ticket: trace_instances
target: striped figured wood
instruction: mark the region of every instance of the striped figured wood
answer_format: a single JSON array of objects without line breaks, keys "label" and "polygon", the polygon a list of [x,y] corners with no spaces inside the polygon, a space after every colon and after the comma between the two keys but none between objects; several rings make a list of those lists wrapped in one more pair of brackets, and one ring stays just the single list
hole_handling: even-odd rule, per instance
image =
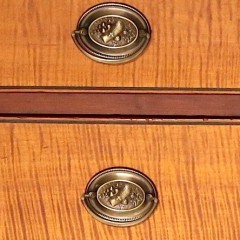
[{"label": "striped figured wood", "polygon": [[75,28],[80,15],[88,8],[104,1],[97,0],[0,0],[0,86],[63,86],[148,87],[182,87],[197,88],[201,87],[218,88],[240,88],[240,0],[153,0],[149,1],[143,0],[120,0],[134,6],[145,14],[152,27],[152,40],[149,47],[142,56],[133,62],[122,65],[113,66],[97,63],[84,56],[77,48],[71,38],[71,33]]},{"label": "striped figured wood", "polygon": [[[49,239],[63,240],[70,239],[95,240],[99,239],[116,240],[122,239],[129,240],[156,240],[160,239],[169,240],[238,240],[240,236],[240,148],[239,144],[240,134],[240,126],[173,126],[113,125],[11,124],[0,124],[0,205],[0,239],[8,240]],[[115,166],[123,166],[135,168],[147,174],[155,183],[159,193],[160,203],[156,211],[146,222],[131,228],[120,228],[104,225],[95,220],[87,213],[80,200],[82,194],[89,179],[100,170]]]}]

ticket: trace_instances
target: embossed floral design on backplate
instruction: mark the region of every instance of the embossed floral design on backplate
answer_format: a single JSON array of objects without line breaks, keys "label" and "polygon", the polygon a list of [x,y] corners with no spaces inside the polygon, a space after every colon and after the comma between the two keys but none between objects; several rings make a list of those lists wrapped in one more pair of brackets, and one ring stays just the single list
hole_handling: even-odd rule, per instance
[{"label": "embossed floral design on backplate", "polygon": [[103,206],[112,210],[119,211],[126,211],[135,209],[139,207],[144,203],[145,199],[145,194],[142,188],[139,186],[131,182],[127,181],[112,181],[103,185],[98,189],[97,196],[99,203]]},{"label": "embossed floral design on backplate", "polygon": [[133,226],[147,219],[152,213],[156,207],[158,202],[156,188],[148,177],[141,173],[133,169],[117,167],[117,168],[105,169],[94,176],[89,182],[82,200],[85,206],[92,216],[102,222],[115,226]]},{"label": "embossed floral design on backplate", "polygon": [[110,16],[105,16],[97,19],[91,24],[88,31],[89,31],[89,35],[90,37],[95,43],[104,47],[113,48],[118,48],[125,47],[131,44],[137,39],[138,35],[138,30],[135,24],[131,21],[130,20],[120,16],[108,15]]}]

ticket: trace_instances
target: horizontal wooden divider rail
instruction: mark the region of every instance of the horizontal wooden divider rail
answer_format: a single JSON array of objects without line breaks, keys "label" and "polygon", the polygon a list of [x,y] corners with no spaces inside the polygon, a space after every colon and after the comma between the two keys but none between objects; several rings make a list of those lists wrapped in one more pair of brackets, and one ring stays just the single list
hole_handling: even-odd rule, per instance
[{"label": "horizontal wooden divider rail", "polygon": [[209,91],[157,90],[138,90],[96,89],[41,89],[24,89],[4,88],[0,90],[0,117],[16,117],[20,116],[31,117],[36,116],[41,117],[45,116],[50,117],[76,117],[106,118],[116,117],[123,118],[170,118],[179,119],[183,118],[187,119],[196,118],[213,118],[217,119],[221,118],[240,119],[240,92],[236,91]]}]

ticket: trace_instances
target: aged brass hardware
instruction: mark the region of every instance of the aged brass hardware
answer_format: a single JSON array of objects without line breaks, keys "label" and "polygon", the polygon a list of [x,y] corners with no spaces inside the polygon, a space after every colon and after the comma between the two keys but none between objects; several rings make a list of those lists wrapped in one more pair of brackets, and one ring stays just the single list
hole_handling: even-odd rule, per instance
[{"label": "aged brass hardware", "polygon": [[86,208],[93,217],[104,223],[115,226],[130,226],[135,225],[143,221],[149,217],[156,207],[158,202],[156,188],[150,179],[143,174],[135,170],[127,168],[112,168],[103,171],[94,176],[88,183],[85,193],[82,198],[82,200]]},{"label": "aged brass hardware", "polygon": [[141,54],[148,44],[150,40],[151,34],[150,26],[145,16],[136,9],[128,5],[119,3],[104,3],[95,6],[86,11],[81,17],[78,22],[76,29],[72,34],[73,40],[83,53],[95,60],[100,62],[116,64],[117,63],[127,62],[134,59]]}]

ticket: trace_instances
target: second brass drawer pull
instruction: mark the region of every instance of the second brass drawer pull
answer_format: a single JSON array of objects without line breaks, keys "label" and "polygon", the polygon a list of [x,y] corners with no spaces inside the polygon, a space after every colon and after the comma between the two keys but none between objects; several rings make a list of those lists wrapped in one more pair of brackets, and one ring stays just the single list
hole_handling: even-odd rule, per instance
[{"label": "second brass drawer pull", "polygon": [[89,212],[100,221],[110,225],[119,226],[129,226],[137,224],[148,218],[155,208],[158,202],[156,188],[149,178],[136,170],[125,168],[112,168],[101,172],[91,179],[87,186],[86,191],[82,199],[84,204]]}]

